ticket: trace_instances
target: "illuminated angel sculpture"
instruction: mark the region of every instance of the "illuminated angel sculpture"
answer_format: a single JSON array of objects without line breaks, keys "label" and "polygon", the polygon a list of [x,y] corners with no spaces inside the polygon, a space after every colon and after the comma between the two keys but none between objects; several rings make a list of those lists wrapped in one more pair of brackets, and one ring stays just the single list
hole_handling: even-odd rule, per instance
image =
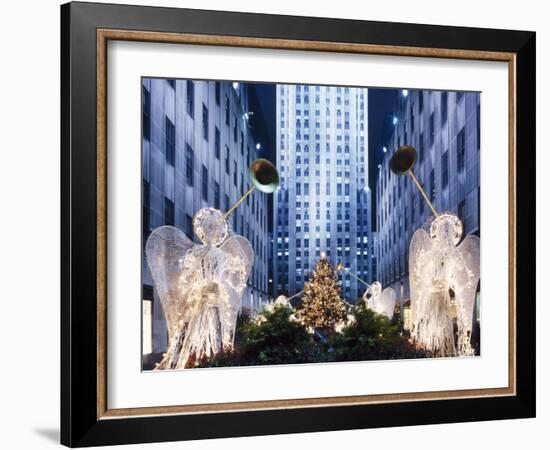
[{"label": "illuminated angel sculpture", "polygon": [[[409,250],[409,274],[411,305],[411,338],[437,356],[464,356],[474,354],[470,342],[476,292],[480,274],[480,242],[477,236],[467,236],[459,245],[463,232],[463,224],[455,214],[437,212],[412,171],[417,157],[416,149],[409,146],[403,146],[396,150],[390,161],[390,168],[397,175],[409,174],[433,213],[433,218],[427,226],[427,231],[420,229],[415,232],[411,240]],[[457,339],[455,339],[453,306],[456,310]],[[452,292],[454,300],[450,297]]]},{"label": "illuminated angel sculpture", "polygon": [[389,319],[393,318],[396,299],[396,294],[394,289],[390,287],[383,290],[380,282],[376,281],[367,288],[367,289],[363,295],[363,299],[368,308],[379,314],[385,315]]},{"label": "illuminated angel sculpture", "polygon": [[146,256],[167,322],[169,341],[168,349],[158,368],[173,369],[184,368],[192,356],[196,358],[210,357],[224,349],[232,348],[237,316],[241,306],[242,296],[254,259],[253,250],[248,240],[241,236],[229,236],[229,227],[222,213],[217,209],[205,208],[198,211],[193,220],[193,229],[201,244],[195,244],[180,230],[171,226],[162,226],[152,232],[146,244]]},{"label": "illuminated angel sculpture", "polygon": [[[470,341],[476,292],[480,274],[480,242],[477,236],[468,236],[458,245],[463,233],[463,225],[459,218],[451,213],[442,213],[432,220],[428,232],[423,229],[416,230],[410,243],[409,260],[409,269],[411,296],[411,335],[418,343],[438,356],[466,356],[474,354]],[[456,345],[453,321],[453,302],[456,309],[457,338]]]},{"label": "illuminated angel sculpture", "polygon": [[168,331],[168,348],[157,368],[162,369],[183,369],[192,363],[232,348],[238,314],[241,308],[243,292],[250,273],[254,257],[253,249],[246,238],[231,234],[227,219],[230,213],[249,195],[256,189],[266,193],[274,192],[279,182],[277,170],[268,160],[259,159],[252,162],[250,169],[253,185],[225,214],[214,208],[203,208],[196,213],[193,220],[193,230],[200,243],[195,245],[181,230],[171,226],[161,226],[153,231],[147,241],[145,251],[148,264],[166,319]]}]

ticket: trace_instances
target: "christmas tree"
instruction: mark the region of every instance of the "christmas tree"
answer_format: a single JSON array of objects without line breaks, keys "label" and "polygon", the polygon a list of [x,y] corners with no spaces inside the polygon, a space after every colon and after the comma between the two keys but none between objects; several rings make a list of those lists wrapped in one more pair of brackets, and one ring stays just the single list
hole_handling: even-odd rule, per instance
[{"label": "christmas tree", "polygon": [[327,259],[323,257],[319,260],[309,281],[305,283],[301,307],[299,311],[299,316],[302,322],[308,327],[322,330],[331,334],[337,324],[346,319],[347,313],[346,305],[342,298],[337,274],[335,270]]}]

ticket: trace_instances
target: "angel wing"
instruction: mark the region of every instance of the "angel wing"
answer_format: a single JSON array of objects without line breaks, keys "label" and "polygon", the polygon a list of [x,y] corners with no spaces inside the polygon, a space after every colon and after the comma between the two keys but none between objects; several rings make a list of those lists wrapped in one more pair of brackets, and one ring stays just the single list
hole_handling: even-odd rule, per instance
[{"label": "angel wing", "polygon": [[411,319],[413,326],[417,321],[417,314],[423,302],[427,300],[429,296],[432,278],[430,272],[432,269],[432,260],[431,256],[434,249],[434,245],[433,241],[423,229],[419,229],[414,234],[411,240],[409,248],[409,279],[410,285],[411,315]]},{"label": "angel wing", "polygon": [[223,263],[218,264],[219,270],[219,279],[227,295],[227,304],[220,306],[220,314],[223,319],[223,335],[224,344],[232,344],[235,330],[237,315],[241,308],[243,292],[250,274],[254,259],[254,255],[252,247],[250,243],[246,238],[237,235],[229,238],[220,247]]},{"label": "angel wing", "polygon": [[371,292],[370,288],[368,288],[363,295],[363,300],[365,304],[368,309],[375,310],[374,297],[373,293]]},{"label": "angel wing", "polygon": [[220,275],[233,291],[243,291],[249,276],[254,259],[254,255],[252,247],[249,241],[245,238],[241,236],[233,236],[224,242],[220,248],[228,259],[225,263],[220,265]]},{"label": "angel wing", "polygon": [[153,280],[154,284],[166,317],[170,338],[178,321],[178,314],[182,313],[186,295],[180,288],[180,276],[188,253],[195,245],[180,229],[170,226],[162,226],[157,228],[150,234],[145,247],[146,258]]},{"label": "angel wing", "polygon": [[389,287],[384,290],[380,295],[377,300],[377,312],[384,315],[390,319],[393,317],[396,300],[396,293],[393,288]]},{"label": "angel wing", "polygon": [[451,286],[455,293],[457,303],[463,315],[464,326],[467,332],[471,332],[472,323],[477,286],[480,278],[480,241],[477,236],[469,235],[456,248],[459,258],[452,277]]}]

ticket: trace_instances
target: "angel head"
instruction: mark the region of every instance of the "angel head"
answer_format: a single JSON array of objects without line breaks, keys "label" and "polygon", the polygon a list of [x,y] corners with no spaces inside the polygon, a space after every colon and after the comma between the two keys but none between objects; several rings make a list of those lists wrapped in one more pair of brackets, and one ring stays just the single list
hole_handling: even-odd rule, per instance
[{"label": "angel head", "polygon": [[461,238],[463,233],[463,225],[460,219],[455,214],[449,213],[443,213],[434,218],[430,225],[430,236],[437,244],[441,245],[446,243],[456,247]]},{"label": "angel head", "polygon": [[383,290],[380,282],[374,281],[364,293],[363,298],[367,307],[368,308],[391,319],[393,316],[396,299],[396,295],[394,289],[390,287]]},{"label": "angel head", "polygon": [[275,300],[275,305],[282,306],[291,306],[291,305],[288,298],[284,295],[279,295]]},{"label": "angel head", "polygon": [[212,208],[203,208],[196,213],[193,219],[193,228],[194,232],[201,242],[209,246],[218,247],[225,241],[228,235],[228,224],[223,214],[219,210]]},{"label": "angel head", "polygon": [[372,297],[377,297],[381,294],[382,290],[381,282],[375,281],[367,289],[365,293],[365,297],[366,299],[370,299]]}]

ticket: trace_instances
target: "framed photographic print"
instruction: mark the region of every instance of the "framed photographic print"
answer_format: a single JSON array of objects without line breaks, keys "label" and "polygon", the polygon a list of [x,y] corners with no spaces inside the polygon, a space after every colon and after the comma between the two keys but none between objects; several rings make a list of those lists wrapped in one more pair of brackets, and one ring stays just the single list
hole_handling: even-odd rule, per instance
[{"label": "framed photographic print", "polygon": [[535,33],[527,32],[70,2],[61,8],[62,105],[62,443],[71,447],[529,417],[535,415],[535,232]]}]

